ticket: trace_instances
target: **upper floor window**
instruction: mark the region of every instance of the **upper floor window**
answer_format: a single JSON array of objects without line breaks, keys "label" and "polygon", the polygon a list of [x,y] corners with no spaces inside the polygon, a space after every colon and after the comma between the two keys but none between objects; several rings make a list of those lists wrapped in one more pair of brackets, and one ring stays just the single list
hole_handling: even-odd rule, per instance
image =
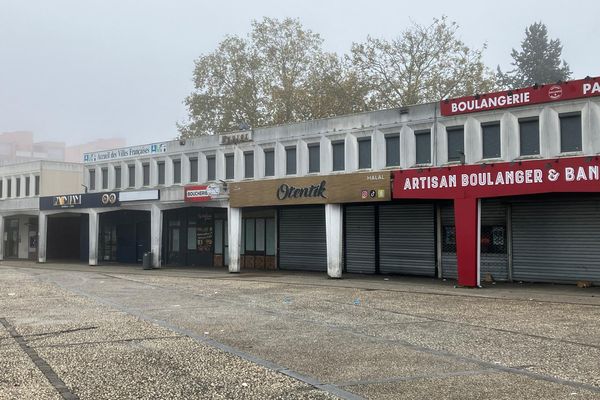
[{"label": "upper floor window", "polygon": [[150,164],[146,162],[142,164],[142,168],[143,186],[149,186],[150,184]]},{"label": "upper floor window", "polygon": [[128,187],[133,188],[131,187],[135,187],[136,178],[135,173],[135,164],[129,164],[128,167]]},{"label": "upper floor window", "polygon": [[501,148],[500,125],[500,121],[496,121],[482,124],[482,151],[483,159],[497,158],[501,157]]},{"label": "upper floor window", "polygon": [[198,172],[199,174],[198,167],[198,157],[194,157],[189,159],[190,167],[190,182],[198,182]]},{"label": "upper floor window", "polygon": [[116,166],[114,167],[115,175],[115,188],[117,189],[121,188],[121,168],[120,166]]},{"label": "upper floor window", "polygon": [[454,127],[449,127],[446,129],[447,133],[447,158],[448,162],[459,161],[464,161],[464,126],[456,126]]},{"label": "upper floor window", "polygon": [[416,159],[416,164],[427,164],[431,163],[431,130],[423,130],[414,132],[415,138]]},{"label": "upper floor window", "polygon": [[519,119],[519,135],[520,151],[520,155],[524,156],[527,155],[537,155],[540,153],[539,136],[539,120],[536,116],[532,118],[525,118]]},{"label": "upper floor window", "polygon": [[21,180],[18,176],[16,179],[16,197],[20,197],[21,195]]},{"label": "upper floor window", "polygon": [[285,147],[286,157],[286,174],[289,175],[293,175],[297,173],[296,156],[296,146]]},{"label": "upper floor window", "polygon": [[101,174],[102,174],[101,178],[102,182],[102,189],[105,190],[108,188],[108,168],[105,167],[101,169]]},{"label": "upper floor window", "polygon": [[343,171],[345,168],[345,145],[343,140],[335,142],[332,143],[333,171]]},{"label": "upper floor window", "polygon": [[4,197],[4,193],[3,191],[4,187],[3,186],[3,182],[4,180],[0,178],[0,198]]},{"label": "upper floor window", "polygon": [[385,135],[386,155],[386,167],[396,166],[400,166],[400,138],[399,134]]},{"label": "upper floor window", "polygon": [[270,148],[272,149],[266,149],[264,150],[265,162],[265,169],[264,173],[265,177],[274,176],[275,164],[274,159],[274,149]]},{"label": "upper floor window", "polygon": [[39,195],[40,193],[40,176],[38,175],[36,175],[34,181],[34,193],[35,195]]},{"label": "upper floor window", "polygon": [[95,169],[90,169],[89,172],[89,190],[93,190],[92,191],[96,189],[96,173]]},{"label": "upper floor window", "polygon": [[358,138],[358,156],[359,158],[358,163],[359,169],[366,169],[371,168],[371,138],[369,137]]},{"label": "upper floor window", "polygon": [[161,161],[157,162],[157,183],[160,185],[164,185],[165,183],[165,163],[164,161]]},{"label": "upper floor window", "polygon": [[214,155],[210,156],[207,156],[207,180],[210,181],[214,181],[216,178],[216,159]]},{"label": "upper floor window", "polygon": [[173,183],[176,184],[180,184],[181,182],[181,159],[175,159],[177,160],[173,160]]},{"label": "upper floor window", "polygon": [[316,173],[320,172],[320,143],[311,143],[308,145],[309,159],[309,166],[308,173]]},{"label": "upper floor window", "polygon": [[582,151],[582,133],[581,112],[576,112],[574,113],[559,114],[560,126],[561,153]]},{"label": "upper floor window", "polygon": [[247,178],[253,178],[254,176],[254,152],[252,151],[248,151],[244,152],[244,177]]},{"label": "upper floor window", "polygon": [[25,196],[30,196],[30,188],[31,180],[29,176],[28,176],[26,177],[25,178]]},{"label": "upper floor window", "polygon": [[230,154],[225,154],[225,179],[234,179],[234,154],[232,153],[228,153]]}]

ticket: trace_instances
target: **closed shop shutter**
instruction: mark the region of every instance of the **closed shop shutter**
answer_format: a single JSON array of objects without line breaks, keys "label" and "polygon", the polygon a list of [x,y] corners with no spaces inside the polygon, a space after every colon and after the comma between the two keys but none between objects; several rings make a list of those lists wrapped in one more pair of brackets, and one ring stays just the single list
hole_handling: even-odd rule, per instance
[{"label": "closed shop shutter", "polygon": [[435,246],[434,223],[434,205],[429,203],[409,204],[398,203],[379,206],[379,228],[380,272],[412,275],[435,276]]},{"label": "closed shop shutter", "polygon": [[279,268],[287,270],[326,271],[327,267],[326,233],[325,222],[325,213],[323,205],[315,207],[289,207],[281,208],[279,212]]},{"label": "closed shop shutter", "polygon": [[484,274],[489,273],[495,281],[504,281],[508,280],[508,264],[506,220],[507,212],[507,207],[505,203],[498,199],[483,199],[481,203],[481,230],[482,238],[480,264],[480,275],[483,281]]},{"label": "closed shop shutter", "polygon": [[520,202],[516,200],[512,206],[513,279],[524,281],[571,283],[581,280],[589,280],[600,284],[600,198],[581,196],[570,198],[541,198],[537,201]]},{"label": "closed shop shutter", "polygon": [[346,271],[350,273],[365,273],[372,274],[376,272],[375,219],[375,206],[346,206],[345,223],[345,247]]},{"label": "closed shop shutter", "polygon": [[442,272],[442,278],[457,279],[457,266],[456,243],[454,209],[452,203],[445,203],[440,206],[441,230],[441,246],[442,252],[441,256]]}]

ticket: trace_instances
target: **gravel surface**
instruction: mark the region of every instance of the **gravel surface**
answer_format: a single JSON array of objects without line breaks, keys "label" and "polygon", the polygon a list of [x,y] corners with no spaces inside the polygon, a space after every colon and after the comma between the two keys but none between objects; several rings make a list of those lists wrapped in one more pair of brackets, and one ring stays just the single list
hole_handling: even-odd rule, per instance
[{"label": "gravel surface", "polygon": [[[0,288],[0,317],[6,317],[74,392],[84,398],[333,398],[332,394],[214,347],[231,348],[272,363],[272,368],[284,368],[323,384],[342,397],[385,399],[600,399],[600,288],[578,289],[572,286],[501,284],[478,290],[455,288],[451,282],[399,277],[354,277],[330,281],[320,274],[301,274],[284,272],[227,274],[222,270],[167,270],[142,271],[134,267],[99,267],[20,264],[0,267],[6,285]],[[31,379],[31,387],[44,388],[43,380]],[[12,343],[5,331],[0,337],[0,344]],[[17,345],[10,350],[22,355]]]}]

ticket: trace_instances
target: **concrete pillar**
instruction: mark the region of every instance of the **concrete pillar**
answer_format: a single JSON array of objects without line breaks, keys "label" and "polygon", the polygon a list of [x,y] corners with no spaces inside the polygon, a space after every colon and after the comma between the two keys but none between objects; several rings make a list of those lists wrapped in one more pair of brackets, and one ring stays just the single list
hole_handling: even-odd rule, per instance
[{"label": "concrete pillar", "polygon": [[372,135],[371,158],[371,164],[373,170],[378,170],[386,168],[386,145],[385,136],[382,132],[378,130],[374,130]]},{"label": "concrete pillar", "polygon": [[42,263],[46,262],[47,235],[47,222],[48,216],[44,211],[40,211],[38,218],[38,262]]},{"label": "concrete pillar", "polygon": [[2,215],[0,215],[0,260],[4,260],[4,231],[5,233],[4,224],[4,216]]},{"label": "concrete pillar", "polygon": [[461,286],[474,287],[479,286],[479,220],[479,200],[472,198],[460,198],[454,200],[454,205],[457,255],[458,285]]},{"label": "concrete pillar", "polygon": [[356,137],[352,134],[348,133],[345,138],[345,171],[348,172],[354,171],[358,169],[358,142]]},{"label": "concrete pillar", "polygon": [[99,245],[98,247],[99,231],[99,215],[97,211],[93,209],[90,209],[89,216],[89,265],[92,266],[98,265],[98,253]]},{"label": "concrete pillar", "polygon": [[228,245],[229,253],[229,273],[240,273],[240,255],[242,235],[242,208],[234,208],[228,207],[228,237],[229,247]]},{"label": "concrete pillar", "polygon": [[343,208],[341,204],[325,204],[326,231],[327,259],[327,272],[330,278],[341,278],[342,274],[342,246],[343,242],[342,238],[343,232]]},{"label": "concrete pillar", "polygon": [[151,242],[152,262],[152,266],[156,268],[160,268],[161,266],[162,232],[162,228],[163,218],[162,211],[158,205],[159,204],[153,204],[151,207]]}]

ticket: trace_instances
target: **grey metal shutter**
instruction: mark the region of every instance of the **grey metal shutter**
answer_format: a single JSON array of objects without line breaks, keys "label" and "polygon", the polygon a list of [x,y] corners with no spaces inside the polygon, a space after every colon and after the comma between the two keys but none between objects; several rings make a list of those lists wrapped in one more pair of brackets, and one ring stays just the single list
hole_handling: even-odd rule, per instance
[{"label": "grey metal shutter", "polygon": [[346,206],[345,235],[345,245],[346,271],[352,273],[367,273],[372,274],[376,272],[375,233],[375,206]]},{"label": "grey metal shutter", "polygon": [[[485,273],[490,273],[495,281],[504,281],[508,280],[508,255],[506,251],[502,252],[485,252],[482,245],[480,260],[480,275],[483,279]],[[481,203],[481,226],[502,226],[506,230],[507,225],[506,221],[507,209],[506,205],[502,200],[494,199],[483,199]],[[506,232],[503,240],[506,240]],[[493,238],[488,238],[488,240],[493,240]]]},{"label": "grey metal shutter", "polygon": [[512,206],[513,279],[525,281],[571,283],[581,280],[589,280],[600,284],[600,198],[573,197],[568,199],[563,198],[557,199],[541,198],[537,201],[515,202]]},{"label": "grey metal shutter", "polygon": [[381,205],[379,209],[379,229],[380,273],[394,273],[425,276],[435,276],[435,270],[434,204],[427,203],[411,204],[398,204]]},{"label": "grey metal shutter", "polygon": [[441,261],[442,267],[442,278],[457,279],[457,255],[455,246],[450,246],[446,244],[445,238],[446,232],[445,230],[451,227],[455,228],[454,208],[452,203],[440,205],[440,209],[441,227],[442,228],[441,237],[442,257]]},{"label": "grey metal shutter", "polygon": [[327,261],[325,215],[324,206],[318,206],[316,207],[289,207],[281,208],[279,214],[279,268],[288,270],[327,271]]}]

